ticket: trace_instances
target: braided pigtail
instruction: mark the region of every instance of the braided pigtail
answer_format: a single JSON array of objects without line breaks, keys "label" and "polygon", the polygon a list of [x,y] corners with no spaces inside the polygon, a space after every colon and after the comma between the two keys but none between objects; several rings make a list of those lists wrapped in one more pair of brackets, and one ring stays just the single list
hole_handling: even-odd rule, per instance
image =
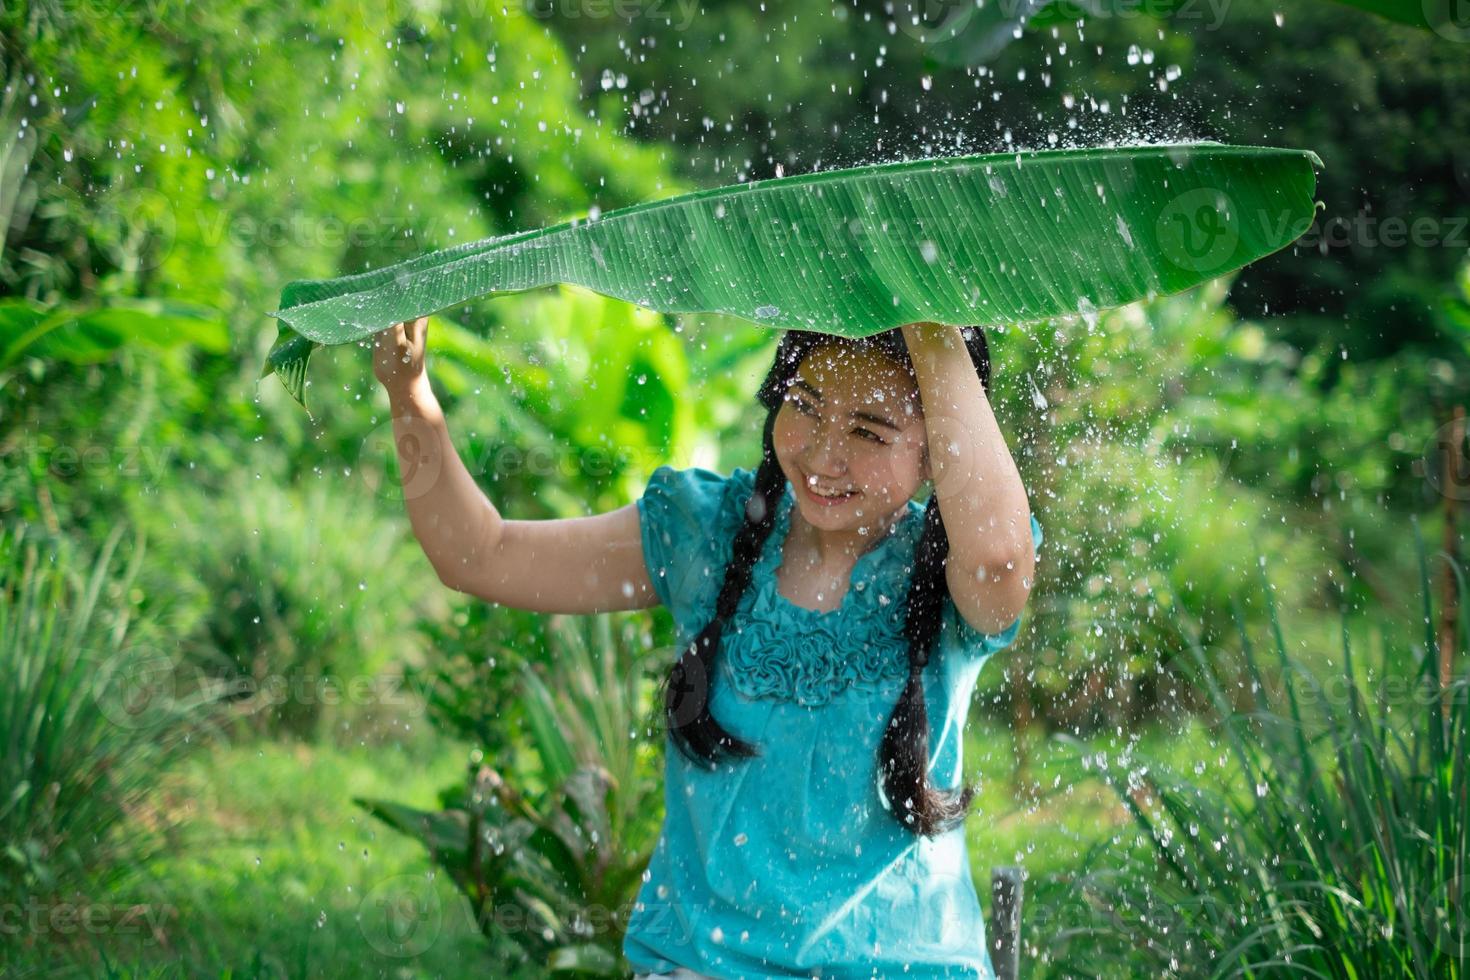
[{"label": "braided pigtail", "polygon": [[924,527],[915,549],[914,571],[905,621],[909,668],[908,678],[879,746],[881,782],[890,811],[915,832],[929,837],[949,830],[962,822],[977,790],[968,784],[949,792],[934,789],[928,780],[929,723],[921,675],[940,633],[943,603],[948,594],[945,567],[949,544],[936,496],[931,496],[924,514]]},{"label": "braided pigtail", "polygon": [[710,709],[710,691],[725,626],[735,614],[740,600],[751,583],[753,569],[775,524],[776,507],[787,483],[774,451],[773,436],[777,409],[770,409],[764,429],[762,461],[756,473],[752,492],[745,505],[744,520],[733,540],[731,560],[726,568],[711,620],[685,650],[666,677],[663,694],[667,725],[675,744],[692,760],[714,769],[722,752],[745,758],[756,754],[756,747],[726,731],[713,716]]}]

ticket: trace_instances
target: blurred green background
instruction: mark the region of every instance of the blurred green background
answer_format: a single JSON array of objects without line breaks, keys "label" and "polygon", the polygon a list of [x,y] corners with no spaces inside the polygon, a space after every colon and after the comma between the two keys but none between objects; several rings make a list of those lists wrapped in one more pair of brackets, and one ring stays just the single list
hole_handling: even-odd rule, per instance
[{"label": "blurred green background", "polygon": [[[1462,417],[1470,376],[1470,26],[1440,7],[1312,0],[1056,4],[1022,25],[1025,4],[680,0],[461,2],[23,0],[0,7],[0,951],[1,975],[460,976],[626,975],[617,940],[661,819],[662,737],[649,717],[674,634],[665,610],[578,619],[497,608],[444,589],[413,539],[399,494],[386,402],[364,348],[328,348],[312,360],[309,415],[261,371],[281,285],[378,267],[434,249],[710,186],[909,157],[1118,142],[1200,139],[1309,148],[1321,156],[1318,223],[1293,247],[1191,292],[1083,319],[990,330],[993,402],[1047,536],[1020,638],[979,678],[966,765],[984,789],[968,826],[973,872],[986,902],[991,866],[1026,869],[1023,975],[1257,975],[1282,950],[1329,976],[1463,976],[1468,946],[1463,687],[1437,742],[1402,746],[1384,733],[1435,714],[1417,683],[1459,677],[1466,664],[1455,577],[1470,482]],[[775,348],[771,331],[730,317],[658,315],[570,287],[465,304],[432,320],[428,366],[460,454],[501,513],[518,520],[596,514],[634,500],[657,465],[755,466],[762,415],[752,396]],[[1178,769],[1223,812],[1255,813],[1256,885],[1195,872],[1175,852],[1232,853],[1173,808],[1181,844],[1136,810],[1139,788],[1109,779],[1141,758]],[[1279,651],[1279,677],[1344,675],[1315,689],[1323,735],[1258,770],[1230,748],[1226,718],[1268,689],[1245,656],[1252,643]],[[1333,737],[1353,700],[1348,677],[1379,700],[1379,766],[1357,770]],[[1371,770],[1438,793],[1393,817],[1346,810]],[[1109,897],[1078,884],[1122,877],[1186,888]],[[1408,874],[1392,844],[1436,843],[1423,874]],[[1260,900],[1275,932],[1213,912]],[[1323,852],[1351,823],[1363,840],[1334,858]],[[1305,881],[1319,904],[1286,913]],[[1179,927],[1158,930],[1162,894]]]}]

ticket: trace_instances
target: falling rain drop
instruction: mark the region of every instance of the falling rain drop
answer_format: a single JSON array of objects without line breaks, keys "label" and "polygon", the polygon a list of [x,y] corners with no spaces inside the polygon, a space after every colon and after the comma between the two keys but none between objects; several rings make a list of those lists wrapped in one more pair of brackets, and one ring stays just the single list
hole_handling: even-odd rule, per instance
[{"label": "falling rain drop", "polygon": [[1028,380],[1030,384],[1032,392],[1032,403],[1034,408],[1038,410],[1043,410],[1047,408],[1049,403],[1035,382],[1034,377],[1028,374]]}]

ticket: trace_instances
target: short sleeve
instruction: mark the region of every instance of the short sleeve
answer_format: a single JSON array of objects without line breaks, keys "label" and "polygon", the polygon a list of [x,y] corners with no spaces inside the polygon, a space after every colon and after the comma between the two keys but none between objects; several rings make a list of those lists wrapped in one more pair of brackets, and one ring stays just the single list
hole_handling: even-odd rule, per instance
[{"label": "short sleeve", "polygon": [[716,543],[721,537],[728,497],[736,488],[734,479],[698,466],[681,470],[665,465],[654,470],[643,495],[637,501],[644,558],[656,594],[678,623],[684,623],[697,603],[696,598],[719,566]]},{"label": "short sleeve", "polygon": [[[943,604],[941,627],[941,653],[954,653],[971,658],[994,653],[1011,645],[1018,636],[1023,613],[1009,626],[999,633],[985,634],[972,627],[959,613],[952,599],[947,594]],[[1031,519],[1033,545],[1039,555],[1043,537],[1041,527],[1033,513]]]}]

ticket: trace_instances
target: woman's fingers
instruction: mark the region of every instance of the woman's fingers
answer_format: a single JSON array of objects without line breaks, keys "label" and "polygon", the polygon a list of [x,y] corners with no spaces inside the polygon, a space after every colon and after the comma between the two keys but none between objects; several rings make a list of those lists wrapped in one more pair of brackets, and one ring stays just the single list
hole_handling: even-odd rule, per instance
[{"label": "woman's fingers", "polygon": [[428,317],[424,316],[408,321],[397,323],[374,334],[373,362],[376,376],[385,385],[392,387],[411,382],[423,372]]}]

